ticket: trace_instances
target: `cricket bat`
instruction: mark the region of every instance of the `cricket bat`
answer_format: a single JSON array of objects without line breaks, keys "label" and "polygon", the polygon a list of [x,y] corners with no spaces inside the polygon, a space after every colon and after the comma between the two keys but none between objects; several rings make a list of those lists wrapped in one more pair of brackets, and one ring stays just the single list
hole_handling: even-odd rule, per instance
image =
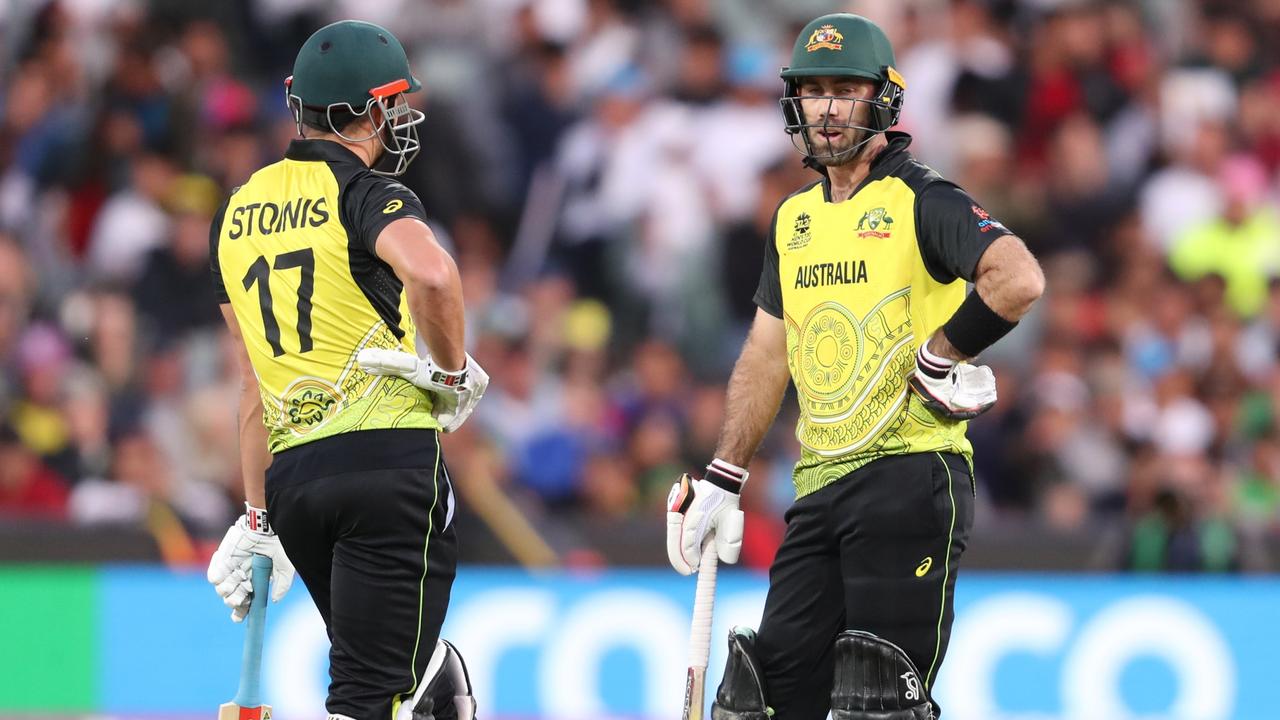
[{"label": "cricket bat", "polygon": [[245,620],[246,631],[238,690],[232,701],[221,705],[219,709],[218,720],[270,720],[272,713],[271,707],[262,703],[260,681],[261,662],[272,561],[268,556],[254,555],[252,562],[252,585],[254,589],[248,614]]},{"label": "cricket bat", "polygon": [[705,678],[709,655],[717,570],[717,554],[713,540],[704,544],[699,567],[689,647],[689,664],[687,675],[684,704],[683,720],[704,720]]}]

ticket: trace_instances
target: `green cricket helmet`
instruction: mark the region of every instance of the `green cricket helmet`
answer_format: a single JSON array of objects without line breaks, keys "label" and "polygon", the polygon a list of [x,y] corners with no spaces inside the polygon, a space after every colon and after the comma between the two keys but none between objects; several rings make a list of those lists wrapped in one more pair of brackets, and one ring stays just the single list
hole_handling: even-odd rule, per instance
[{"label": "green cricket helmet", "polygon": [[[303,124],[325,129],[350,142],[362,142],[377,137],[385,150],[384,157],[396,159],[392,168],[384,170],[375,168],[374,172],[389,175],[401,175],[420,149],[416,126],[424,120],[423,113],[410,107],[402,95],[420,90],[422,85],[411,72],[404,47],[391,32],[375,24],[346,19],[321,28],[304,43],[296,58],[292,75],[285,80],[287,100],[301,136]],[[376,105],[383,115],[369,136],[361,138],[346,136],[342,131],[351,121],[368,115]]]},{"label": "green cricket helmet", "polygon": [[[880,27],[863,16],[837,12],[819,17],[808,23],[799,34],[793,48],[790,65],[780,72],[785,85],[784,97],[780,100],[788,134],[792,136],[793,144],[811,160],[815,158],[832,159],[856,152],[876,134],[886,131],[898,123],[906,87],[905,81],[895,68],[896,62],[890,41]],[[828,111],[821,122],[807,122],[802,109],[799,89],[805,77],[854,77],[878,82],[877,90],[871,98],[852,100],[870,105],[867,125],[831,123],[833,102],[850,100],[833,96],[812,96],[808,99],[828,100]],[[864,132],[865,137],[852,148],[836,152],[828,145],[828,153],[816,151],[809,131],[816,128],[829,129],[850,128]],[[803,144],[795,142],[798,136]]]}]

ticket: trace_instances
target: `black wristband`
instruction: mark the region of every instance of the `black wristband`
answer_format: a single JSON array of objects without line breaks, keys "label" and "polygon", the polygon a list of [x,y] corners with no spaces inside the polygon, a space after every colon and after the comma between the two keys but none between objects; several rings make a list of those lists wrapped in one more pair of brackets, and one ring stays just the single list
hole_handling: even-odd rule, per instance
[{"label": "black wristband", "polygon": [[707,465],[704,480],[728,492],[739,495],[748,475],[746,471],[717,458]]},{"label": "black wristband", "polygon": [[967,357],[975,357],[1011,331],[1018,324],[1002,318],[986,304],[976,290],[970,292],[952,316],[942,327],[943,332],[950,344]]},{"label": "black wristband", "polygon": [[936,380],[941,380],[946,378],[955,366],[955,362],[936,355],[928,350],[927,341],[920,345],[917,355],[917,372],[921,372]]}]

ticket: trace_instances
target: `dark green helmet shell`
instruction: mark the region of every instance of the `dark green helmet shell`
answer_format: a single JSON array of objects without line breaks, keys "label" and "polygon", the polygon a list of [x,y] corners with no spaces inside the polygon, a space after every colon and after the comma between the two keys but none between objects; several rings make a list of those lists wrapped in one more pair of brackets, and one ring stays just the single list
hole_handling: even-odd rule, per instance
[{"label": "dark green helmet shell", "polygon": [[324,108],[337,104],[348,104],[357,113],[364,109],[373,96],[370,91],[378,88],[397,89],[401,92],[415,92],[421,88],[420,82],[412,75],[404,48],[391,32],[375,24],[345,19],[321,28],[308,38],[297,55],[289,88],[289,94],[298,98],[303,105],[314,108]]},{"label": "dark green helmet shell", "polygon": [[891,43],[881,28],[864,17],[847,13],[837,13],[821,16],[808,23],[800,33],[794,45],[789,66],[782,70],[781,77],[786,80],[818,76],[852,76],[875,80],[890,80],[889,70],[897,67]]}]

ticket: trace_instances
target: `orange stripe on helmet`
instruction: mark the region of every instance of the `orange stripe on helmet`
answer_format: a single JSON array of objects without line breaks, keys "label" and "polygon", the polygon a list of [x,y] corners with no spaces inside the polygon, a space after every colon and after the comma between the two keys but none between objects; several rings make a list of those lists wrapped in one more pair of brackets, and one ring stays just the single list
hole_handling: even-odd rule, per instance
[{"label": "orange stripe on helmet", "polygon": [[410,86],[409,82],[402,78],[370,89],[369,93],[376,98],[382,99],[408,90]]}]

